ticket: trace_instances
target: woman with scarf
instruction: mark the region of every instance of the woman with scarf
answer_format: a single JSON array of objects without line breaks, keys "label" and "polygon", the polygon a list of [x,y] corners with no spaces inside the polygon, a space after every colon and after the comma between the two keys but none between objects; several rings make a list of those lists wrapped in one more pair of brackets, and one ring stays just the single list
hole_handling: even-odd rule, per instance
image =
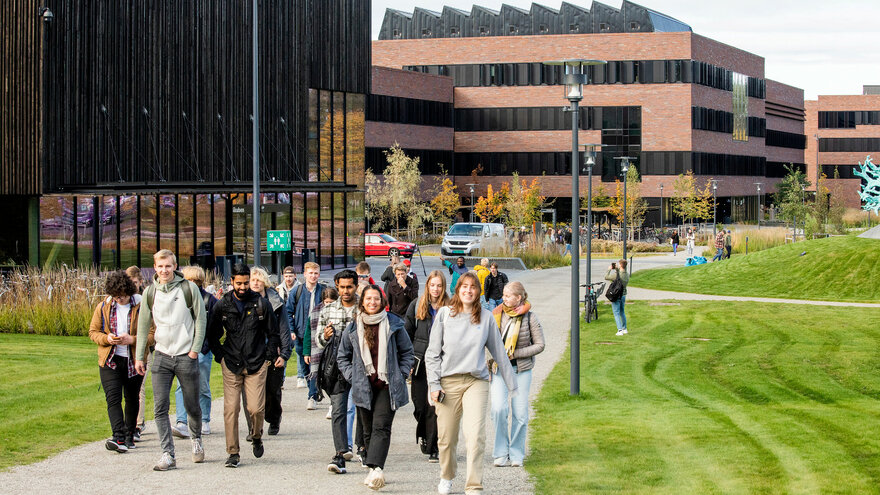
[{"label": "woman with scarf", "polygon": [[413,344],[414,352],[414,364],[412,373],[411,394],[414,407],[414,415],[417,422],[416,437],[422,453],[429,456],[428,461],[432,463],[439,462],[436,408],[428,400],[428,391],[427,374],[424,361],[425,352],[428,346],[431,329],[437,310],[449,304],[449,297],[445,289],[446,285],[445,277],[441,271],[435,270],[429,274],[424,294],[410,304],[406,312],[405,328]]},{"label": "woman with scarf", "polygon": [[[526,427],[528,423],[529,391],[534,363],[534,356],[542,352],[545,346],[542,328],[527,299],[527,294],[522,284],[517,281],[506,284],[502,295],[503,304],[493,310],[493,317],[498,325],[507,355],[516,377],[517,387],[517,396],[509,397],[505,384],[496,376],[498,364],[489,359],[489,366],[493,374],[490,391],[492,408],[492,416],[495,424],[494,467],[522,466],[525,454]],[[508,416],[510,412],[511,421],[508,435]]]},{"label": "woman with scarf", "polygon": [[[139,393],[143,377],[135,371],[132,356],[137,340],[138,311],[141,297],[137,292],[137,287],[124,271],[116,271],[109,275],[105,283],[105,290],[109,295],[96,307],[89,327],[89,336],[98,346],[98,359],[100,380],[105,393],[108,414],[113,434],[105,443],[105,447],[109,450],[123,453],[135,447],[133,439],[136,429],[137,416],[139,407]],[[125,406],[121,406],[124,396]]]},{"label": "woman with scarf", "polygon": [[363,462],[370,470],[363,484],[376,491],[385,485],[384,468],[390,444],[391,428],[395,411],[408,403],[406,380],[413,365],[413,347],[401,318],[385,311],[387,302],[379,286],[372,284],[363,289],[359,303],[357,318],[347,326],[342,338],[337,356],[337,364],[344,377],[351,385],[351,397],[357,408],[357,419],[362,427],[366,452]]}]

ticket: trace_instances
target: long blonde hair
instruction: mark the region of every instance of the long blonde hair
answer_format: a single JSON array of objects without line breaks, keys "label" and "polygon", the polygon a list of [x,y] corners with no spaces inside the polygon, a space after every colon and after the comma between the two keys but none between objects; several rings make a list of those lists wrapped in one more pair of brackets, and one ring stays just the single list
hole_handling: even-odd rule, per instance
[{"label": "long blonde hair", "polygon": [[[462,312],[464,308],[464,305],[459,296],[459,292],[465,279],[470,280],[473,285],[478,288],[480,287],[479,279],[475,272],[469,271],[459,276],[455,290],[450,302],[451,310],[451,316],[456,316]],[[481,320],[482,307],[479,300],[479,294],[474,302],[473,301],[471,312],[471,319],[472,323],[479,324]]]},{"label": "long blonde hair", "polygon": [[441,282],[442,292],[439,298],[439,304],[441,307],[449,304],[450,298],[445,289],[446,287],[446,280],[444,275],[440,270],[435,270],[429,273],[425,286],[425,289],[417,304],[416,313],[416,318],[419,320],[427,320],[429,317],[429,307],[431,306],[430,295],[428,289],[428,287],[432,279],[439,278]]}]

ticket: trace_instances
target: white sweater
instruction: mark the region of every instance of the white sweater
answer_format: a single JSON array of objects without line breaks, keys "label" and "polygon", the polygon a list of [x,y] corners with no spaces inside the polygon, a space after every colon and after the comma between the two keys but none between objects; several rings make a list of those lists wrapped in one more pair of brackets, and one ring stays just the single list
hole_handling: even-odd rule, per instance
[{"label": "white sweater", "polygon": [[441,389],[440,378],[460,374],[470,374],[478,379],[489,380],[490,375],[486,362],[485,348],[498,363],[499,373],[512,393],[516,390],[516,381],[495,320],[491,312],[482,309],[480,324],[471,323],[471,314],[459,314],[454,317],[450,315],[451,307],[442,307],[435,316],[425,357],[429,388],[433,392]]}]

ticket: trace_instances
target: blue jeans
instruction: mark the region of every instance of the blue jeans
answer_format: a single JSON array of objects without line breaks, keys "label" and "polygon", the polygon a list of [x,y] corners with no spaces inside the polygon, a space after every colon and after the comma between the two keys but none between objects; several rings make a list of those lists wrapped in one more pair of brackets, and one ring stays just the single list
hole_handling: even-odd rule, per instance
[{"label": "blue jeans", "polygon": [[611,303],[613,313],[618,330],[622,330],[627,328],[627,324],[625,312],[625,300],[626,296],[622,295],[617,301]]},{"label": "blue jeans", "polygon": [[712,259],[712,261],[721,260],[723,257],[723,249],[721,248],[717,248],[717,250],[716,254]]},{"label": "blue jeans", "polygon": [[487,308],[490,312],[491,311],[502,304],[503,303],[503,299],[489,299],[486,304],[486,310]]},{"label": "blue jeans", "polygon": [[[508,390],[504,381],[498,374],[494,375],[490,386],[491,412],[495,427],[495,439],[493,453],[493,458],[509,458],[512,463],[522,464],[525,454],[526,431],[529,418],[529,390],[532,377],[532,369],[521,372],[514,370],[517,384],[517,391],[515,396],[508,401]],[[508,435],[508,416],[509,412],[511,419]]]},{"label": "blue jeans", "polygon": [[[213,355],[211,351],[206,354],[199,354],[199,400],[201,411],[202,423],[210,423],[211,407],[212,400],[210,386],[210,376],[213,359]],[[176,410],[177,422],[187,424],[187,414],[184,405],[183,392],[178,379],[175,395],[176,399]]]},{"label": "blue jeans", "polygon": [[[295,350],[297,354],[298,361],[297,378],[304,378],[308,375],[309,365],[305,363],[301,339],[297,338],[295,346]],[[311,399],[317,398],[317,383],[316,378],[307,381],[308,393],[308,398]]]},{"label": "blue jeans", "polygon": [[351,389],[349,392],[347,406],[348,406],[347,413],[347,432],[348,446],[354,448],[353,430],[355,419],[355,415],[356,407],[352,399],[352,394]]},{"label": "blue jeans", "polygon": [[571,255],[572,253],[572,245],[570,244],[565,244],[565,248],[562,254],[562,258],[563,257],[567,254]]}]

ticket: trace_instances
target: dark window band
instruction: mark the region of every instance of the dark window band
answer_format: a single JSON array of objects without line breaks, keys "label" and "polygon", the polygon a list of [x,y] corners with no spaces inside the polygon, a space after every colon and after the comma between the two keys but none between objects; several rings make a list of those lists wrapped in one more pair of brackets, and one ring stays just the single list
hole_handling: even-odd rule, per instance
[{"label": "dark window band", "polygon": [[[548,107],[482,108],[461,108],[455,110],[455,130],[463,132],[486,131],[522,131],[571,130],[571,116],[558,106]],[[598,130],[612,128],[626,128],[634,132],[641,129],[640,107],[579,107],[579,129],[584,130]],[[623,112],[627,113],[626,124],[623,123]]]},{"label": "dark window band", "polygon": [[380,95],[369,94],[366,100],[366,120],[370,121],[444,127],[451,127],[453,122],[453,103]]},{"label": "dark window band", "polygon": [[835,178],[835,171],[838,173],[836,178],[843,179],[861,179],[861,177],[855,176],[854,171],[860,166],[856,165],[822,165],[821,169],[823,174],[832,179]]},{"label": "dark window band", "polygon": [[806,149],[806,135],[768,129],[766,132],[766,138],[765,145],[779,147],[797,149]]},{"label": "dark window band", "polygon": [[[733,91],[733,71],[704,62],[689,60],[647,60],[645,61],[610,61],[604,65],[588,66],[588,84],[650,84],[673,83],[693,83],[727,91]],[[548,66],[538,62],[527,63],[464,64],[452,65],[414,65],[402,67],[406,70],[453,77],[455,87],[517,86],[562,85],[563,66]],[[764,99],[766,95],[765,80],[748,76],[747,83],[747,96]]]},{"label": "dark window band", "polygon": [[[730,112],[694,106],[692,109],[692,129],[728,133],[733,133],[734,127],[734,115]],[[766,132],[766,119],[757,117],[748,117],[748,136],[755,137],[765,137]]]},{"label": "dark window band", "polygon": [[880,125],[880,111],[820,111],[818,114],[818,120],[819,128],[854,128],[858,125]]},{"label": "dark window band", "polygon": [[876,153],[880,152],[880,138],[819,138],[819,152],[865,152]]}]

